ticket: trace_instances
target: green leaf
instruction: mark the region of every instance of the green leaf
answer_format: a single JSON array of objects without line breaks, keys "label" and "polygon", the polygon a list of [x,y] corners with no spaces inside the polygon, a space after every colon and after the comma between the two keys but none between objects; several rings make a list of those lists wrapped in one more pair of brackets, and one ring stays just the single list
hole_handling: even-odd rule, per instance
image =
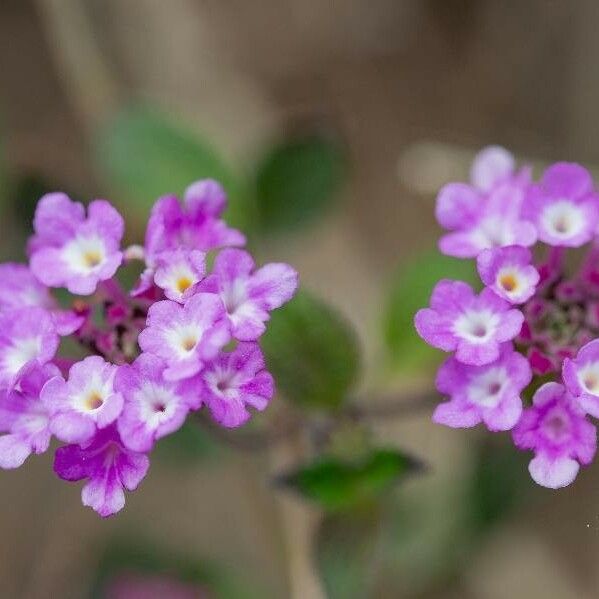
[{"label": "green leaf", "polygon": [[355,461],[342,460],[335,457],[321,457],[315,462],[282,476],[278,479],[280,483],[298,492],[304,497],[318,503],[327,510],[343,509],[376,499],[393,485],[422,468],[420,462],[394,449],[377,449],[372,451],[363,458]]},{"label": "green leaf", "polygon": [[345,151],[338,142],[320,134],[311,134],[284,140],[272,148],[263,158],[257,170],[256,181],[256,203],[260,227],[267,232],[292,229],[310,222],[319,217],[331,204],[340,188],[346,172]]},{"label": "green leaf", "polygon": [[443,358],[442,353],[426,344],[416,333],[413,322],[415,313],[421,308],[427,307],[432,290],[437,282],[443,278],[463,280],[475,286],[478,281],[473,261],[460,260],[442,255],[437,252],[429,252],[418,257],[400,268],[391,285],[383,317],[384,335],[385,344],[391,365],[397,370],[422,369],[428,368]]},{"label": "green leaf", "polygon": [[269,368],[274,375],[278,388],[287,399],[304,407],[334,409],[340,406],[357,377],[359,366],[359,352],[355,333],[347,321],[326,304],[304,291],[300,291],[293,300],[272,315],[267,331],[261,339]]},{"label": "green leaf", "polygon": [[96,155],[101,169],[112,183],[122,190],[135,209],[142,209],[142,218],[145,219],[150,208],[159,196],[170,193],[180,194],[191,182],[204,178],[214,178],[222,184],[229,196],[228,222],[235,226],[246,225],[251,216],[250,206],[243,194],[240,182],[222,158],[209,142],[168,120],[159,113],[140,107],[133,107],[123,112],[112,122],[100,132],[96,140]]}]

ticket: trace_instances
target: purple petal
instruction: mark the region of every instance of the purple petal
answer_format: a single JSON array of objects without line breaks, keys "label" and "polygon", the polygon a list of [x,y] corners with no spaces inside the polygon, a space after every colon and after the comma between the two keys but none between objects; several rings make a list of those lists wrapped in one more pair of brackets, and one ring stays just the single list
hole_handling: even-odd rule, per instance
[{"label": "purple petal", "polygon": [[32,451],[30,444],[17,435],[10,434],[6,435],[0,436],[0,468],[7,469],[12,469],[20,467],[31,453]]},{"label": "purple petal", "polygon": [[470,179],[475,187],[486,192],[490,191],[493,187],[513,174],[515,167],[515,160],[511,153],[499,146],[489,146],[478,153],[474,160],[470,173]]},{"label": "purple petal", "polygon": [[577,461],[565,456],[556,458],[551,458],[545,454],[539,454],[529,463],[529,471],[534,481],[538,484],[545,487],[555,489],[567,486],[574,481],[578,473],[580,467]]},{"label": "purple petal", "polygon": [[474,426],[481,422],[481,418],[479,410],[474,406],[466,402],[456,400],[440,403],[436,408],[433,415],[433,422],[455,428],[469,428]]},{"label": "purple petal", "polygon": [[560,162],[553,165],[546,170],[542,178],[542,187],[554,197],[564,197],[574,199],[581,197],[592,191],[592,178],[588,171],[580,165],[573,163]]}]

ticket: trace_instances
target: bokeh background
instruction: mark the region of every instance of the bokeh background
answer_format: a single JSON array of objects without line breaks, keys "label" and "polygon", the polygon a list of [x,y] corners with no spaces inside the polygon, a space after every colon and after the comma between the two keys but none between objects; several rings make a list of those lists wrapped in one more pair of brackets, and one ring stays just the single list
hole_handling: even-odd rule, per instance
[{"label": "bokeh background", "polygon": [[[397,402],[431,390],[434,359],[411,333],[411,315],[425,300],[435,279],[460,267],[436,256],[435,192],[444,182],[466,176],[470,159],[481,146],[498,142],[535,165],[560,158],[599,166],[599,6],[595,1],[397,0],[2,0],[0,7],[0,259],[20,259],[34,204],[43,192],[61,188],[80,200],[106,196],[127,216],[129,242],[140,241],[150,207],[157,196],[208,174],[222,179],[231,195],[230,219],[250,232],[251,245],[262,261],[289,261],[300,270],[303,285],[339,312],[357,332],[362,364],[350,395],[362,405]],[[50,454],[30,459],[25,468],[0,475],[0,597],[14,598],[113,598],[193,597],[318,599],[419,598],[501,599],[506,598],[585,599],[599,594],[599,469],[591,467],[568,489],[552,492],[534,487],[526,473],[526,458],[510,447],[509,436],[447,430],[430,424],[430,406],[368,421],[369,443],[409,452],[427,464],[425,471],[400,481],[376,500],[345,510],[331,510],[273,483],[277,476],[315,456],[315,442],[299,431],[263,448],[190,425],[155,454],[150,474],[119,516],[104,522],[80,504],[78,488],[53,477]],[[258,417],[275,425],[298,408],[279,398],[272,414]],[[345,434],[360,446],[363,429]],[[283,354],[288,363],[295,358],[293,345]]]}]

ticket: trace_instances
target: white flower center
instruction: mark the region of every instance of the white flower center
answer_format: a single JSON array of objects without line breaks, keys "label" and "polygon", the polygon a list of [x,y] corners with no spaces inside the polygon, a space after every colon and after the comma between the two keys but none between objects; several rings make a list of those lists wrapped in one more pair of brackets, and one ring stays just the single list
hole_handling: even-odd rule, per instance
[{"label": "white flower center", "polygon": [[504,267],[497,273],[496,282],[497,286],[505,292],[509,296],[517,294],[521,290],[523,283],[520,272],[514,267]]},{"label": "white flower center", "polygon": [[162,386],[149,382],[144,382],[143,386],[137,391],[134,397],[139,404],[141,418],[150,426],[155,428],[172,417],[179,403],[179,397],[168,389]]},{"label": "white flower center", "polygon": [[72,405],[81,412],[87,414],[96,414],[104,405],[109,396],[113,394],[113,384],[112,377],[103,382],[98,374],[93,374],[84,389],[79,393],[71,397]]},{"label": "white flower center", "polygon": [[577,374],[579,382],[583,388],[589,393],[596,396],[599,396],[599,362],[591,362],[581,367]]},{"label": "white flower center", "polygon": [[198,281],[196,274],[185,264],[180,264],[171,268],[168,280],[168,286],[174,291],[182,295],[193,285]]},{"label": "white flower center", "polygon": [[472,233],[472,240],[474,244],[481,249],[486,249],[496,247],[500,247],[512,244],[514,240],[513,229],[513,223],[497,217],[485,219],[479,223]]},{"label": "white flower center", "polygon": [[489,310],[485,310],[475,311],[471,310],[465,312],[457,318],[454,324],[454,330],[455,334],[472,343],[480,344],[488,342],[495,335],[499,321],[498,315]]},{"label": "white flower center", "polygon": [[468,388],[467,395],[470,402],[485,408],[495,408],[501,400],[503,392],[509,380],[508,373],[504,367],[495,367],[489,369],[485,372],[472,380]]},{"label": "white flower center", "polygon": [[41,339],[38,335],[37,337],[23,338],[14,340],[12,345],[6,351],[4,359],[4,367],[7,372],[12,375],[16,374],[24,365],[38,356],[41,350]]},{"label": "white flower center", "polygon": [[106,248],[103,240],[97,236],[84,237],[77,237],[66,244],[62,251],[62,257],[72,271],[77,274],[86,275],[90,274],[94,272],[103,265],[106,259]]},{"label": "white flower center", "polygon": [[238,385],[239,385],[237,373],[228,369],[218,367],[205,374],[205,380],[212,392],[216,395],[225,399],[237,397],[238,393]]},{"label": "white flower center", "polygon": [[169,331],[167,335],[169,343],[176,353],[182,358],[188,357],[194,350],[201,337],[202,331],[200,331],[198,327],[188,324],[189,325],[180,326]]},{"label": "white flower center", "polygon": [[546,230],[556,237],[564,239],[577,235],[582,231],[585,225],[583,212],[577,205],[566,199],[557,201],[546,207],[541,216],[541,222]]}]

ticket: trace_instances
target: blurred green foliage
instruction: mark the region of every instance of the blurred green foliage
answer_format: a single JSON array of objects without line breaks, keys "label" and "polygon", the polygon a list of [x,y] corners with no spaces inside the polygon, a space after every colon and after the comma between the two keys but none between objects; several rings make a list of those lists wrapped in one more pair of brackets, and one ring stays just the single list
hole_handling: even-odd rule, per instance
[{"label": "blurred green foliage", "polygon": [[[180,195],[190,183],[203,178],[214,178],[222,184],[229,196],[229,211],[226,216],[233,226],[247,227],[252,211],[246,196],[241,178],[234,172],[214,147],[207,140],[170,120],[158,112],[148,108],[132,107],[119,115],[98,133],[96,141],[96,154],[99,166],[110,182],[130,200],[134,202],[133,210],[142,210],[141,219],[145,220],[151,207],[159,196],[172,193]],[[123,202],[115,199],[115,203],[123,207]]]},{"label": "blurred green foliage", "polygon": [[259,223],[262,230],[269,233],[294,229],[318,219],[331,204],[343,182],[346,170],[346,163],[344,149],[337,141],[323,135],[310,134],[283,140],[269,150],[258,165],[255,184],[256,203]]},{"label": "blurred green foliage", "polygon": [[392,280],[383,314],[383,335],[389,363],[394,370],[403,372],[429,368],[443,358],[441,352],[422,341],[416,332],[413,323],[415,313],[421,308],[427,307],[433,287],[441,279],[460,279],[477,286],[478,278],[473,261],[460,260],[442,255],[437,250],[419,255],[401,267]]},{"label": "blurred green foliage", "polygon": [[100,559],[92,594],[93,599],[103,599],[108,587],[118,576],[132,574],[153,577],[162,577],[196,585],[200,588],[207,591],[210,597],[217,597],[221,599],[258,599],[264,597],[264,592],[256,588],[255,581],[251,585],[241,579],[238,571],[233,572],[209,561],[201,561],[157,547],[150,541],[143,542],[122,538],[116,538],[109,543]]},{"label": "blurred green foliage", "polygon": [[[145,218],[154,202],[159,196],[170,193],[180,194],[192,182],[202,178],[213,178],[222,183],[229,197],[229,207],[225,217],[231,225],[243,229],[251,238],[253,234],[267,235],[291,228],[297,228],[314,220],[327,208],[341,186],[346,170],[344,150],[338,142],[319,132],[306,133],[280,140],[268,149],[253,173],[246,177],[228,163],[211,143],[182,125],[173,122],[157,111],[145,107],[133,106],[120,114],[98,133],[95,144],[98,166],[109,182],[132,203],[134,211],[141,210],[141,221]],[[124,209],[124,201],[115,201]]]},{"label": "blurred green foliage", "polygon": [[357,338],[350,324],[331,307],[304,290],[300,290],[291,302],[273,313],[266,332],[261,339],[268,366],[275,378],[279,390],[290,401],[305,408],[336,409],[343,403],[357,378],[360,368],[360,357]]},{"label": "blurred green foliage", "polygon": [[161,460],[177,467],[189,465],[193,466],[200,460],[217,456],[221,450],[220,446],[212,436],[202,427],[192,420],[191,416],[179,430],[161,439],[153,451],[152,456],[153,460]]},{"label": "blurred green foliage", "polygon": [[279,482],[299,493],[302,497],[314,501],[327,510],[336,510],[351,507],[362,503],[371,502],[409,475],[421,469],[421,464],[411,457],[393,449],[373,449],[364,456],[352,460],[331,456],[322,456],[315,461],[279,478]]}]

